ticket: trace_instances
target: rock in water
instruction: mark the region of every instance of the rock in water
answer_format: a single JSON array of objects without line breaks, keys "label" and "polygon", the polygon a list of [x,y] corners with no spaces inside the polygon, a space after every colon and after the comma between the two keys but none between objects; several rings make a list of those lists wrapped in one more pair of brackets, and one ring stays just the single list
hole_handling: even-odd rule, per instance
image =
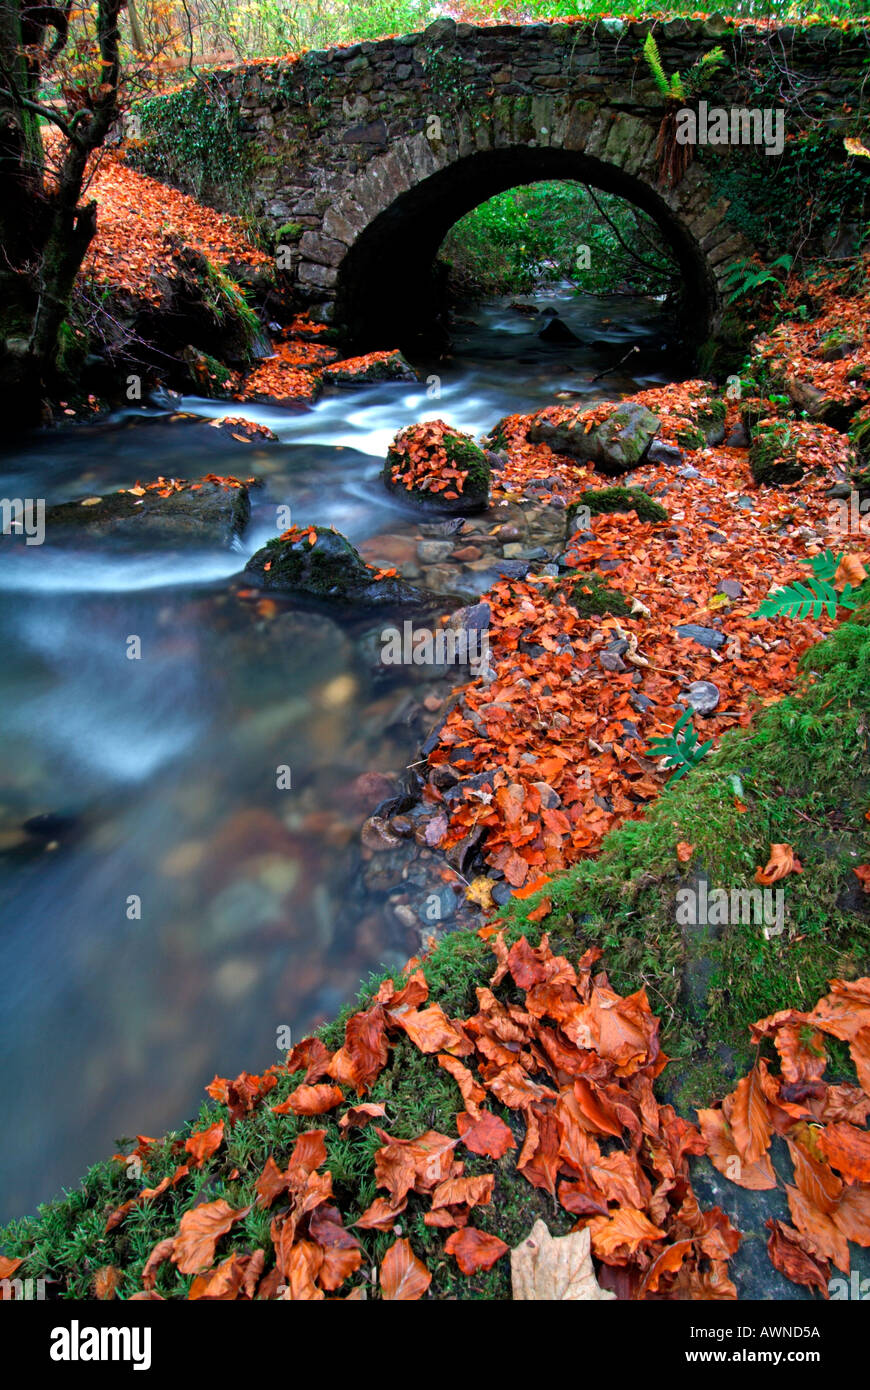
[{"label": "rock in water", "polygon": [[304,594],[336,604],[424,606],[439,602],[432,595],[393,577],[378,578],[375,570],[368,567],[346,537],[328,528],[317,527],[294,529],[269,542],[249,560],[244,576],[245,580],[271,592]]},{"label": "rock in water", "polygon": [[538,332],[537,336],[540,341],[557,344],[568,344],[581,342],[578,336],[557,316],[553,316],[548,319],[547,324]]},{"label": "rock in water", "polygon": [[235,481],[223,483],[204,481],[193,485],[188,484],[163,496],[156,488],[146,488],[140,496],[130,490],[53,506],[46,511],[46,535],[49,543],[76,544],[93,537],[111,536],[148,548],[199,545],[229,545],[245,531],[250,515],[248,487]]}]

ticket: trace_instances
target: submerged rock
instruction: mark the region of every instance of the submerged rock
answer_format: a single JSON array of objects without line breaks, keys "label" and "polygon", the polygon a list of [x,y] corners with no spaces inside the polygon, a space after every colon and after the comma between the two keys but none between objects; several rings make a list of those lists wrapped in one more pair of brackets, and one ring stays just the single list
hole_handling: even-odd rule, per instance
[{"label": "submerged rock", "polygon": [[170,482],[163,489],[152,485],[144,489],[128,490],[53,506],[47,510],[45,519],[47,538],[53,543],[71,543],[85,538],[111,536],[149,546],[229,545],[245,531],[250,515],[250,503],[247,485],[233,480],[203,481],[178,487]]},{"label": "submerged rock", "polygon": [[271,592],[304,594],[338,604],[422,606],[436,602],[431,594],[413,587],[394,577],[378,577],[378,572],[366,565],[359,553],[343,535],[329,528],[313,527],[302,530],[296,528],[269,542],[249,560],[245,572],[245,580]]}]

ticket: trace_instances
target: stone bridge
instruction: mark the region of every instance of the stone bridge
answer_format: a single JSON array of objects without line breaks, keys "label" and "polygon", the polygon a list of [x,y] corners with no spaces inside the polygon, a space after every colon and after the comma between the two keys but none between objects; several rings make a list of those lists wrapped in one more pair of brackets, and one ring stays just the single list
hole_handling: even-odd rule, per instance
[{"label": "stone bridge", "polygon": [[[674,188],[663,188],[658,179],[656,144],[665,106],[640,52],[651,22],[602,21],[477,27],[443,18],[421,33],[213,73],[234,104],[250,155],[253,209],[283,233],[285,267],[303,302],[344,327],[360,350],[403,343],[428,314],[433,259],[449,227],[479,203],[511,187],[544,179],[576,179],[627,198],[654,218],[680,267],[698,339],[716,326],[723,302],[723,279],[731,263],[752,250],[729,218],[729,201],[716,188],[703,150]],[[715,15],[707,20],[674,20],[654,26],[665,73],[685,72],[716,45],[724,47],[729,64],[703,94],[711,106],[776,105],[784,110],[786,137],[813,121],[842,122],[844,106],[867,75],[868,34],[815,26],[806,29],[737,27]],[[729,150],[728,158],[763,159],[763,151]]]}]

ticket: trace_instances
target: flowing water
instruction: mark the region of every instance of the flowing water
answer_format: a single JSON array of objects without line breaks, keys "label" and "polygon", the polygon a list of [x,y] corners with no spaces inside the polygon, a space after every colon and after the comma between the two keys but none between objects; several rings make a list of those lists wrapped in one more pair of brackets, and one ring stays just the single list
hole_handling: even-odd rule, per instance
[{"label": "flowing water", "polygon": [[[635,300],[580,300],[558,291],[549,297],[582,342],[546,348],[535,336],[545,320],[524,317],[502,300],[471,309],[456,334],[454,359],[423,371],[421,385],[383,384],[336,391],[305,412],[186,399],[184,409],[209,418],[235,413],[271,426],[281,441],[266,447],[224,444],[215,458],[213,431],[154,410],[127,411],[98,425],[41,434],[0,459],[0,495],[63,501],[169,475],[194,479],[208,471],[259,476],[250,528],[237,550],[195,548],[183,556],[131,551],[106,539],[71,550],[0,543],[0,729],[0,1071],[4,1084],[4,1119],[0,1131],[0,1220],[29,1212],[134,1133],[158,1134],[194,1114],[210,1077],[260,1069],[279,1059],[278,1029],[289,1028],[295,1039],[354,995],[358,982],[380,964],[398,965],[414,947],[358,889],[358,829],[379,798],[355,780],[369,770],[397,773],[413,758],[406,716],[413,689],[400,670],[387,685],[361,656],[360,626],[284,603],[269,617],[234,592],[246,557],[275,534],[277,506],[289,504],[294,521],[333,525],[357,543],[404,523],[377,478],[387,444],[402,425],[434,415],[477,435],[506,413],[536,409],[566,392],[591,402],[678,377],[681,365],[667,348],[659,306]],[[597,383],[590,378],[616,363],[636,343],[643,349]],[[21,836],[21,824],[46,814],[38,835]],[[291,768],[292,789],[275,786],[279,766]],[[128,637],[140,637],[142,659],[128,660]]]}]

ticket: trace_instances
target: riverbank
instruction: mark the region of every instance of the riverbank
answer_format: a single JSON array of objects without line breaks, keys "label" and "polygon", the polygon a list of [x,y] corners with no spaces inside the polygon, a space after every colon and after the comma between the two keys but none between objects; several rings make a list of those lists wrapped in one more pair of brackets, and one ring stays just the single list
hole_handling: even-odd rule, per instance
[{"label": "riverbank", "polygon": [[[856,490],[849,440],[822,421],[796,417],[775,392],[733,400],[696,381],[637,394],[658,416],[663,453],[618,480],[653,499],[667,516],[628,493],[629,510],[596,512],[581,529],[553,527],[597,480],[591,469],[526,436],[569,419],[567,405],[502,421],[489,440],[507,454],[487,516],[464,521],[443,552],[380,553],[374,536],[365,558],[409,567],[428,584],[511,562],[520,569],[489,588],[492,674],[462,689],[428,742],[411,830],[445,856],[444,878],[487,911],[508,900],[496,924],[446,934],[390,986],[379,976],[338,1019],[265,1073],[215,1081],[197,1120],[160,1140],[143,1140],[90,1172],[81,1189],[3,1232],[7,1273],[50,1280],[50,1296],[273,1297],[288,1284],[294,1296],[394,1296],[391,1269],[411,1245],[411,1296],[509,1297],[508,1248],[520,1243],[539,1214],[556,1234],[589,1224],[599,1282],[625,1296],[791,1298],[818,1287],[866,1242],[862,1172],[816,1143],[811,1162],[823,1165],[835,1215],[813,1207],[806,1136],[835,1126],[863,1136],[867,1074],[861,1035],[870,950],[867,820],[866,740],[870,646],[866,608],[810,617],[756,616],[767,589],[808,578],[801,563],[830,549],[853,557],[847,572],[862,585],[866,538],[843,527],[842,503]],[[694,724],[719,746],[669,791],[648,743],[668,734],[697,681],[719,698]],[[676,905],[761,883],[784,893],[783,922],[683,920]],[[767,1115],[748,1140],[725,1098],[746,1074],[762,1078]],[[768,417],[787,480],[757,483],[751,468],[770,463]],[[810,1012],[835,979],[859,980],[850,998]],[[764,1253],[767,1219],[785,1223],[773,1231],[776,1270]],[[189,1244],[201,1221],[221,1243]],[[824,337],[804,344],[803,376]],[[745,1187],[726,1180],[745,1162],[751,1170]],[[750,1024],[780,1012],[776,1022],[751,1035]],[[806,1279],[797,1287],[778,1272],[787,1267]],[[457,875],[449,856],[467,848]]]}]

